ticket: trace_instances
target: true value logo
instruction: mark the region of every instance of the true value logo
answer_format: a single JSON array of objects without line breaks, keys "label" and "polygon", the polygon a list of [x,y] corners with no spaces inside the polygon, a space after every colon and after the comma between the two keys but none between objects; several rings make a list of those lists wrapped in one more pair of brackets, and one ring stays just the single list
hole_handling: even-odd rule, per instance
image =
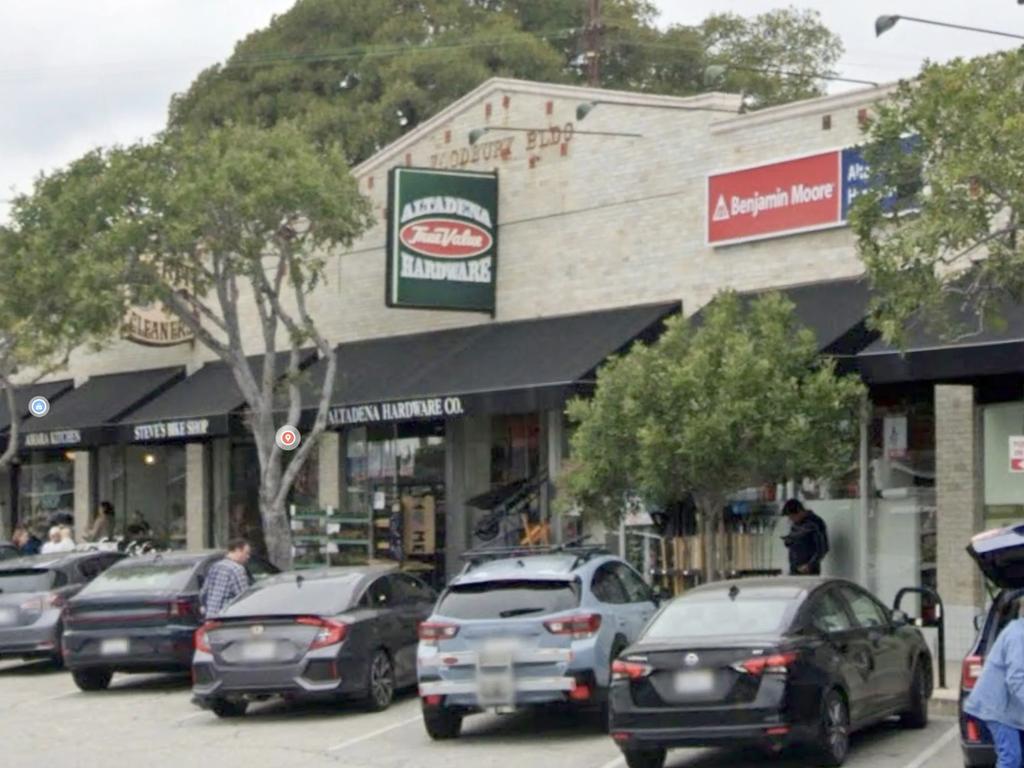
[{"label": "true value logo", "polygon": [[495,174],[396,168],[391,172],[389,190],[388,280],[387,301],[389,306],[464,310],[493,312],[496,258],[497,179]]}]

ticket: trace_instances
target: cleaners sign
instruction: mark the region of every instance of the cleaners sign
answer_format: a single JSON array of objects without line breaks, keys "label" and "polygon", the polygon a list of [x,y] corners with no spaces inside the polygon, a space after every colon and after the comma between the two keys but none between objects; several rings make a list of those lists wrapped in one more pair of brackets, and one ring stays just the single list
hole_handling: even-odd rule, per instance
[{"label": "cleaners sign", "polygon": [[751,168],[711,175],[708,179],[708,244],[721,245],[835,227],[844,225],[853,200],[867,189],[869,181],[868,169],[858,149],[847,148]]},{"label": "cleaners sign", "polygon": [[387,306],[494,312],[497,247],[497,176],[493,173],[430,170],[414,168],[394,168],[389,177],[389,220],[387,254]]}]

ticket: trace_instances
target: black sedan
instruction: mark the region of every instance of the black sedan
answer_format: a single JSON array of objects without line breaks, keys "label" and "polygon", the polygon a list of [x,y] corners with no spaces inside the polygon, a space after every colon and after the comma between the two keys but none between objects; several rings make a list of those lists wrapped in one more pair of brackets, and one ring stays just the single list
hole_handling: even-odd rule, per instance
[{"label": "black sedan", "polygon": [[861,587],[846,581],[813,577],[793,577],[716,582],[693,590],[663,606],[638,640],[614,661],[610,706],[610,729],[630,768],[661,768],[671,747],[753,744],[776,750],[794,744],[813,746],[821,765],[838,766],[847,758],[849,733],[897,714],[906,727],[921,728],[927,724],[927,704],[932,684],[932,660],[924,639],[901,612],[890,611]]},{"label": "black sedan", "polygon": [[[102,574],[69,602],[64,615],[64,659],[78,687],[85,691],[103,690],[108,686],[114,672],[161,672],[188,671],[191,665],[194,633],[203,621],[198,594],[210,565],[223,557],[223,552],[176,552],[133,557],[122,561]],[[247,565],[251,579],[277,571],[274,566],[254,556]]]},{"label": "black sedan", "polygon": [[434,591],[418,579],[385,566],[281,574],[256,585],[196,633],[193,672],[193,701],[222,717],[242,716],[249,701],[278,696],[289,698],[347,698],[361,700],[371,711],[388,708],[397,689],[416,684],[416,655],[419,623],[429,616],[436,598]]}]

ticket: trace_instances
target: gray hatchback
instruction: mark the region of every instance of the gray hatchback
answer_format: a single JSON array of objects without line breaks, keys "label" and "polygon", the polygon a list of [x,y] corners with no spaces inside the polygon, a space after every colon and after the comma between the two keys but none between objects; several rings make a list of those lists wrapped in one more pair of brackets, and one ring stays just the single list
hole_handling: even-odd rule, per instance
[{"label": "gray hatchback", "polygon": [[384,566],[280,574],[255,585],[215,619],[207,622],[196,632],[193,665],[193,701],[221,717],[241,716],[251,701],[277,697],[289,699],[328,698],[355,698],[374,711],[389,707],[396,689],[416,684],[417,625],[429,615],[437,594],[417,578]]}]

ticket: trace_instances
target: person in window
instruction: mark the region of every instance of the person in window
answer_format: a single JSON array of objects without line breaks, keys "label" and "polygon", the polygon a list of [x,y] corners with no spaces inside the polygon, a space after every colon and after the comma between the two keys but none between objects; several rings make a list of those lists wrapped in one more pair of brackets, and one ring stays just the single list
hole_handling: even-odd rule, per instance
[{"label": "person in window", "polygon": [[783,539],[788,550],[791,575],[820,575],[822,560],[829,550],[826,522],[806,507],[796,498],[786,501],[781,512],[790,520],[790,531]]},{"label": "person in window", "polygon": [[35,555],[40,553],[42,545],[42,540],[35,535],[25,525],[18,525],[14,530],[12,536],[12,542],[17,548],[20,555],[25,556]]},{"label": "person in window", "polygon": [[108,501],[101,501],[99,509],[93,522],[86,534],[85,540],[95,542],[110,538],[114,535],[115,521],[115,515],[113,505]]},{"label": "person in window", "polygon": [[232,539],[228,544],[226,556],[212,565],[200,590],[200,602],[207,618],[215,617],[249,587],[249,575],[245,566],[251,555],[251,547],[247,539]]},{"label": "person in window", "polygon": [[1024,731],[1024,619],[1018,617],[1006,626],[985,658],[982,672],[973,690],[963,704],[964,711],[972,717],[985,723],[993,739],[997,757],[996,768],[1019,768],[1022,764],[1021,731]]}]

